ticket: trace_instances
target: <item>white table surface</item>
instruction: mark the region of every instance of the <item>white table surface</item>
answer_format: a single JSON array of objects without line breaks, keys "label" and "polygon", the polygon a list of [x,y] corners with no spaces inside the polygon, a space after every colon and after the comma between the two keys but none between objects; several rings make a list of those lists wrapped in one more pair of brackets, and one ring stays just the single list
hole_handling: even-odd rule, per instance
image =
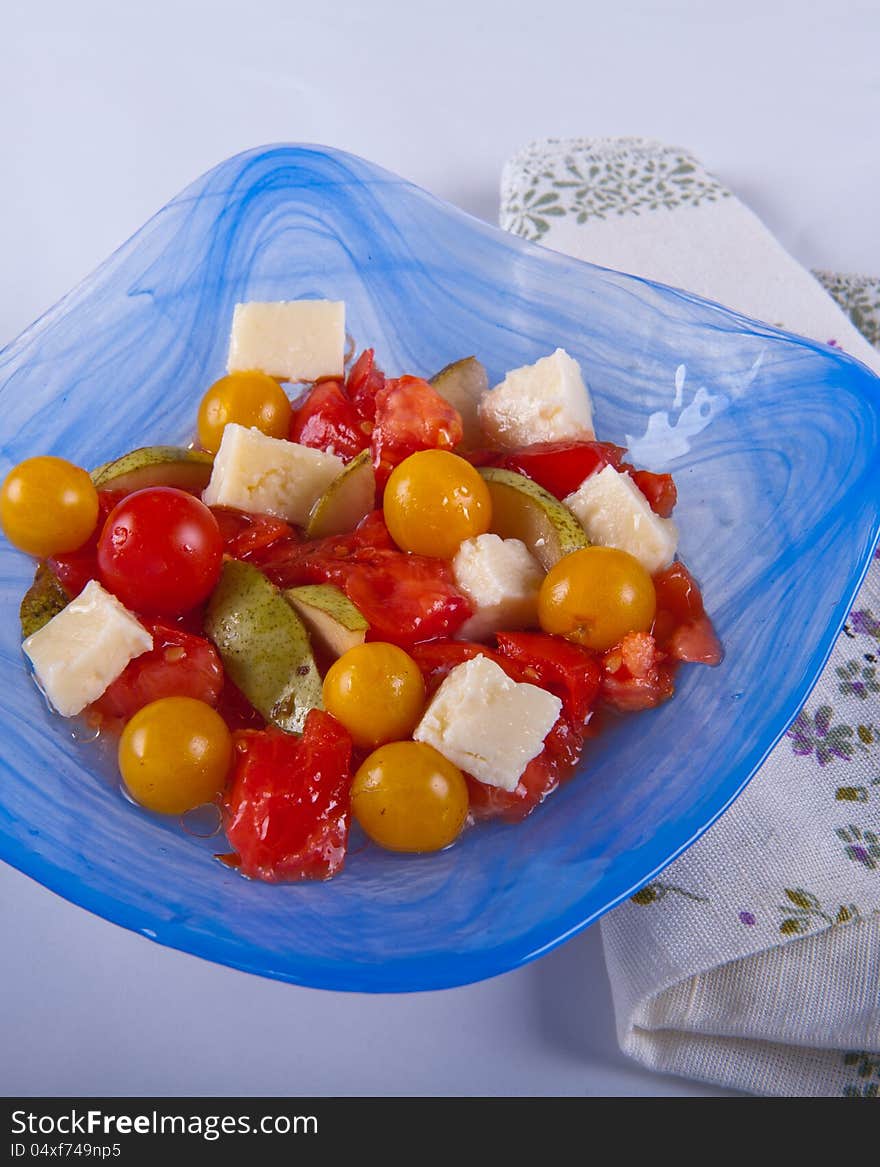
[{"label": "white table surface", "polygon": [[[272,140],[334,144],[372,159],[481,217],[496,217],[498,173],[505,158],[530,139],[546,136],[641,134],[688,146],[751,205],[804,264],[842,270],[880,273],[876,208],[880,186],[880,5],[864,2],[652,0],[560,0],[552,5],[460,0],[404,5],[393,0],[339,0],[323,5],[286,0],[153,0],[149,5],[52,0],[5,8],[0,86],[0,137],[6,153],[0,195],[0,342],[13,338],[191,179],[232,152]],[[305,990],[266,981],[163,949],[68,904],[6,866],[0,865],[0,1094],[709,1094],[710,1088],[645,1072],[618,1052],[598,929],[593,928],[531,966],[472,987],[424,995],[367,997]]]}]

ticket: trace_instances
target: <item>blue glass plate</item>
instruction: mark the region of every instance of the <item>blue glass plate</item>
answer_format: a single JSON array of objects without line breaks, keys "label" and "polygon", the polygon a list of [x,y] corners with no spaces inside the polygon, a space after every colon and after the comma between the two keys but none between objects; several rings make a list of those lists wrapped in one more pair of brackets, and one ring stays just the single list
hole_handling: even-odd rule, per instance
[{"label": "blue glass plate", "polygon": [[880,381],[861,365],[825,346],[780,332],[680,291],[574,261],[516,239],[467,216],[366,161],[324,148],[282,147],[255,150],[224,162],[172,201],[87,280],[0,354],[1,473],[26,456],[46,451],[92,466],[137,445],[188,439],[200,394],[223,369],[232,308],[237,301],[315,296],[346,300],[350,331],[360,344],[373,344],[386,371],[430,373],[453,359],[476,352],[494,378],[561,345],[580,360],[593,390],[600,436],[632,447],[638,461],[676,472],[682,556],[700,580],[728,655],[720,669],[685,668],[673,702],[623,722],[588,748],[581,774],[522,825],[481,827],[444,854],[401,858],[368,847],[351,854],[345,873],[330,883],[276,887],[247,882],[212,860],[218,840],[197,840],[125,802],[93,748],[71,741],[68,725],[48,715],[23,669],[15,610],[33,566],[4,543],[0,546],[1,646],[5,682],[0,693],[0,856],[56,892],[112,921],[199,956],[291,982],[345,990],[394,991],[448,987],[497,974],[542,954],[635,891],[692,842],[735,799],[797,711],[832,646],[877,540],[880,472]]}]

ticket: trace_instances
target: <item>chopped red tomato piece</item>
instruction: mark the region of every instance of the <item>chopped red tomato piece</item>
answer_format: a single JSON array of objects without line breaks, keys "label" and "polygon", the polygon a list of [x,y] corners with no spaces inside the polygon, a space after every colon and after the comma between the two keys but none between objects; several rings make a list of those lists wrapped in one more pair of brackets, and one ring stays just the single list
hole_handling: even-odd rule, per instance
[{"label": "chopped red tomato piece", "polygon": [[685,662],[718,665],[723,657],[723,651],[710,619],[706,616],[700,589],[684,564],[677,562],[654,577],[657,605],[653,634],[658,644],[670,657]]},{"label": "chopped red tomato piece", "polygon": [[93,709],[108,717],[127,720],[147,704],[165,697],[191,697],[213,706],[217,703],[224,685],[224,674],[220,658],[214,646],[202,637],[191,634],[174,625],[162,621],[141,619],[153,637],[153,649],[130,662],[122,673],[93,705]]},{"label": "chopped red tomato piece", "polygon": [[519,680],[519,671],[516,665],[481,643],[439,639],[418,644],[412,649],[411,654],[421,670],[429,693],[432,694],[445,678],[456,666],[481,655],[489,658],[505,670],[512,679]]},{"label": "chopped red tomato piece", "polygon": [[406,648],[420,641],[453,634],[472,613],[471,604],[455,587],[450,566],[442,560],[400,552],[394,546],[379,512],[373,512],[350,534],[279,548],[261,561],[261,568],[280,588],[310,583],[330,582],[341,588],[359,609],[370,624],[370,639],[385,640]]},{"label": "chopped red tomato piece", "polygon": [[676,562],[653,577],[657,600],[657,611],[669,614],[676,624],[687,622],[703,615],[704,607],[702,596],[698,585],[683,563]]},{"label": "chopped red tomato piece", "polygon": [[462,439],[463,429],[461,417],[451,404],[438,394],[428,382],[418,377],[406,376],[388,381],[375,397],[375,421],[371,440],[374,466],[379,486],[383,487],[392,469],[407,457],[418,451],[430,449],[452,450]]},{"label": "chopped red tomato piece", "polygon": [[718,665],[723,658],[723,650],[710,619],[705,614],[688,623],[679,626],[670,637],[666,650],[670,656],[683,662],[704,664],[711,666]]},{"label": "chopped red tomato piece", "polygon": [[90,580],[98,578],[97,551],[98,540],[107,517],[114,508],[126,495],[126,491],[98,490],[99,512],[94,533],[85,544],[73,552],[50,557],[47,563],[69,597],[73,599],[79,594]]},{"label": "chopped red tomato piece", "polygon": [[673,677],[675,665],[666,659],[666,654],[658,651],[654,637],[647,633],[632,632],[626,635],[621,642],[603,655],[604,674],[601,687],[601,697],[611,707],[623,713],[655,707],[671,697],[674,691]]},{"label": "chopped red tomato piece", "polygon": [[257,553],[262,551],[283,539],[287,540],[295,537],[294,529],[286,522],[273,516],[254,514],[229,507],[210,507],[218,523],[223,544],[224,554],[234,559],[245,560]]},{"label": "chopped red tomato piece", "polygon": [[528,764],[516,788],[512,792],[480,782],[469,775],[465,776],[467,781],[471,811],[476,819],[489,819],[498,818],[506,822],[517,822],[527,817],[560,783],[560,771],[551,754],[546,749]]},{"label": "chopped red tomato piece", "polygon": [[456,589],[450,568],[443,561],[394,551],[365,552],[340,585],[370,624],[369,639],[384,640],[407,648],[419,641],[452,635],[473,614],[470,602]]},{"label": "chopped red tomato piece", "polygon": [[371,425],[360,414],[354,404],[345,394],[339,381],[327,380],[318,383],[293,415],[289,435],[291,441],[335,454],[347,462],[369,446]]},{"label": "chopped red tomato piece", "polygon": [[346,391],[360,416],[371,423],[375,415],[377,394],[385,387],[385,375],[375,366],[374,349],[366,349],[359,356],[350,370],[346,383]]},{"label": "chopped red tomato piece", "polygon": [[653,511],[662,517],[667,518],[671,516],[677,501],[677,490],[671,474],[660,474],[642,470],[629,470],[630,476],[646,498]]},{"label": "chopped red tomato piece", "polygon": [[283,540],[269,549],[261,558],[260,567],[278,587],[291,587],[306,583],[333,582],[344,577],[346,565],[356,561],[358,554],[365,551],[396,549],[384,521],[383,511],[377,510],[366,516],[354,531],[347,534],[304,542],[297,540]]},{"label": "chopped red tomato piece", "polygon": [[553,693],[562,700],[565,715],[574,726],[582,726],[598,695],[603,671],[594,652],[559,637],[541,633],[519,632],[498,632],[497,639],[499,653],[517,664],[520,672],[520,680],[535,684]]},{"label": "chopped red tomato piece", "polygon": [[301,739],[273,728],[260,731],[246,731],[236,735],[236,758],[231,787],[226,802],[228,814],[227,837],[240,858],[241,873],[270,882],[328,878],[340,871],[344,863],[350,823],[351,739],[343,727],[324,711],[313,710],[308,714]]},{"label": "chopped red tomato piece", "polygon": [[560,441],[536,444],[513,451],[506,456],[501,464],[506,468],[525,475],[533,480],[560,499],[576,491],[588,476],[608,465],[619,466],[625,451],[611,444],[592,441]]},{"label": "chopped red tomato piece", "polygon": [[266,725],[265,719],[250,703],[227,675],[216,705],[217,710],[224,720],[231,731],[264,729]]}]

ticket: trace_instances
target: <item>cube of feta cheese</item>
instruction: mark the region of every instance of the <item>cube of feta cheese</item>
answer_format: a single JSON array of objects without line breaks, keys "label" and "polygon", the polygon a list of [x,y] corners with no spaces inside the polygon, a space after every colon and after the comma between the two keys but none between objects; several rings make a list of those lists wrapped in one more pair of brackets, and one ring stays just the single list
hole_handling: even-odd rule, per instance
[{"label": "cube of feta cheese", "polygon": [[101,696],[110,684],[118,678],[129,662],[153,647],[152,636],[120,602],[93,579],[80,594],[41,628],[25,640],[22,647],[32,664],[37,681],[53,708],[64,717],[72,717]]},{"label": "cube of feta cheese", "polygon": [[564,349],[558,348],[554,353],[532,364],[508,372],[503,381],[483,397],[480,406],[480,417],[484,432],[490,443],[507,449],[534,443],[564,440],[594,440],[591,400],[578,364]]},{"label": "cube of feta cheese", "polygon": [[229,372],[258,369],[274,377],[288,381],[311,381],[324,376],[342,377],[344,370],[345,335],[345,303],[323,300],[302,300],[298,301],[254,302],[236,304],[234,311],[227,367]]},{"label": "cube of feta cheese", "polygon": [[256,429],[230,423],[224,429],[220,447],[215,458],[211,477],[201,499],[208,505],[229,506],[256,513],[270,514],[296,524],[304,524],[314,503],[345,467],[340,458],[306,446],[267,436]]},{"label": "cube of feta cheese", "polygon": [[591,542],[624,550],[631,554],[652,574],[670,565],[675,555],[678,539],[677,527],[672,520],[661,518],[653,512],[647,500],[628,474],[619,472],[609,465],[586,479],[576,491],[564,500],[564,504],[578,518]]},{"label": "cube of feta cheese", "polygon": [[456,584],[476,608],[474,614],[458,632],[458,639],[483,639],[500,630],[524,629],[537,623],[537,597],[545,572],[519,539],[502,539],[497,534],[489,533],[463,541],[452,563]]},{"label": "cube of feta cheese", "polygon": [[540,687],[511,680],[500,666],[483,655],[455,667],[441,684],[413,734],[414,739],[431,745],[450,761],[482,782],[510,791],[515,789],[528,763],[540,753],[545,738],[554,724],[563,705],[560,700]]}]

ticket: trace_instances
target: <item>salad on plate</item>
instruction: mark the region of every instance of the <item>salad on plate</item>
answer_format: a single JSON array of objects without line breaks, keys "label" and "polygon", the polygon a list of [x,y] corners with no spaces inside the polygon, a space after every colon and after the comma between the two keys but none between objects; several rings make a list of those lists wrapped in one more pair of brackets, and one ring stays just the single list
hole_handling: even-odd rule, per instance
[{"label": "salad on plate", "polygon": [[33,456],[11,470],[0,489],[0,520],[7,539],[39,562],[21,606],[23,653],[51,711],[113,743],[123,793],[148,811],[172,817],[214,807],[229,846],[219,858],[248,877],[270,881],[328,879],[343,869],[353,819],[372,843],[393,852],[424,853],[445,849],[478,820],[521,821],[572,775],[591,740],[611,717],[653,708],[673,697],[676,671],[682,663],[719,664],[722,653],[696,582],[677,556],[673,478],[631,466],[623,448],[595,438],[591,397],[578,363],[562,348],[508,374],[492,389],[481,361],[466,356],[431,376],[385,376],[370,348],[347,360],[344,304],[320,299],[236,305],[226,373],[200,399],[194,444],[142,446],[88,472],[59,457]]}]

